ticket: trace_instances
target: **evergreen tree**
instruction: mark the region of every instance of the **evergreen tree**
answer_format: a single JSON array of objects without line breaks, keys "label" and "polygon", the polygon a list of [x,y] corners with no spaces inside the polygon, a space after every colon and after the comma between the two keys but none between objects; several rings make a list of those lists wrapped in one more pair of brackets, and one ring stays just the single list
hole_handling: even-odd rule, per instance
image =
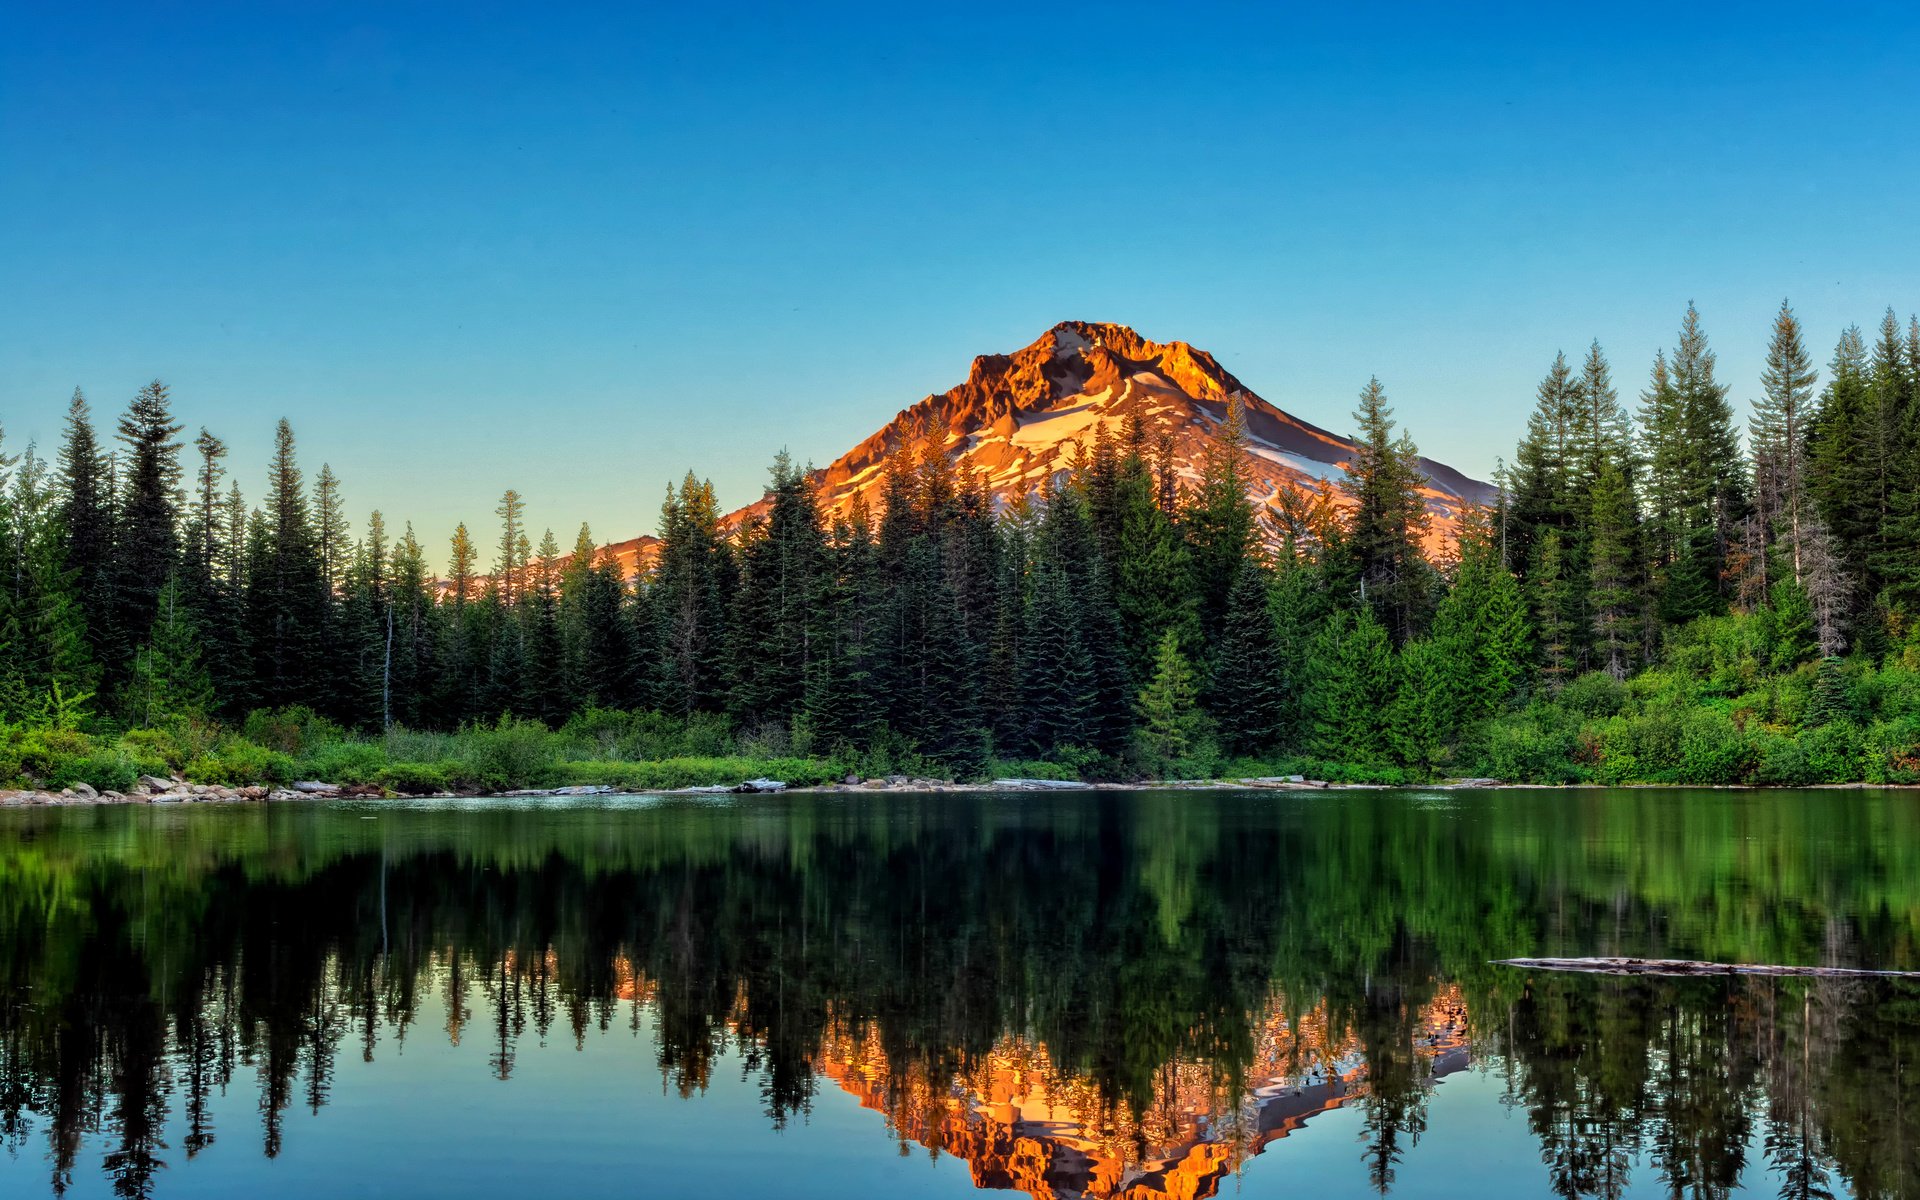
[{"label": "evergreen tree", "polygon": [[1424,722],[1438,743],[1452,742],[1473,723],[1495,715],[1514,696],[1523,679],[1529,655],[1530,625],[1521,584],[1506,568],[1494,540],[1488,512],[1472,508],[1462,515],[1457,560],[1449,588],[1437,608],[1430,637],[1420,642],[1419,671],[1403,671],[1403,677],[1419,676],[1418,694],[1426,701]]},{"label": "evergreen tree", "polygon": [[1756,403],[1750,431],[1754,462],[1754,502],[1794,581],[1804,576],[1803,537],[1810,514],[1807,481],[1807,429],[1817,376],[1804,345],[1801,328],[1788,303],[1784,301],[1774,323],[1762,377],[1763,395]]},{"label": "evergreen tree", "polygon": [[340,483],[328,464],[323,463],[315,479],[313,502],[313,514],[322,577],[330,597],[342,587],[351,559],[351,534]]},{"label": "evergreen tree", "polygon": [[1029,747],[1040,754],[1051,754],[1071,748],[1087,748],[1093,744],[1096,694],[1093,660],[1086,647],[1068,579],[1060,565],[1044,558],[1035,568],[1031,599],[1026,613],[1024,678],[1021,690]]},{"label": "evergreen tree", "polygon": [[1537,390],[1535,407],[1528,419],[1527,432],[1516,449],[1508,527],[1508,550],[1515,565],[1523,572],[1531,570],[1541,535],[1550,530],[1559,533],[1563,545],[1574,526],[1576,486],[1579,478],[1581,437],[1588,414],[1582,412],[1580,389],[1563,354],[1558,354]]},{"label": "evergreen tree", "polygon": [[723,657],[731,559],[720,535],[720,517],[711,483],[687,473],[677,493],[670,489],[661,511],[659,558],[652,587],[654,607],[661,622],[661,641],[665,656],[659,685],[667,707],[682,714],[717,706],[724,697],[725,678]]},{"label": "evergreen tree", "polygon": [[96,662],[118,651],[120,645],[113,626],[112,579],[114,532],[114,492],[107,482],[108,466],[93,429],[89,406],[82,392],[76,387],[70,403],[59,459],[59,489],[63,497],[61,517],[65,532],[66,559],[74,574],[74,593],[85,618],[88,644]]},{"label": "evergreen tree", "polygon": [[263,524],[264,539],[249,558],[247,607],[256,686],[260,700],[271,705],[310,704],[316,697],[316,684],[325,668],[317,655],[322,629],[328,618],[328,596],[320,550],[296,458],[294,434],[284,418],[277,425]]},{"label": "evergreen tree", "polygon": [[782,452],[773,465],[767,517],[744,533],[739,558],[739,583],[734,595],[730,655],[733,664],[730,706],[742,728],[765,723],[786,727],[801,713],[815,652],[824,635],[823,616],[816,607],[826,554],[825,538],[810,479]]},{"label": "evergreen tree", "polygon": [[521,576],[526,563],[522,554],[524,511],[524,502],[516,490],[510,488],[505,491],[495,512],[502,522],[498,556],[493,570],[503,602],[510,608],[518,598],[522,583]]},{"label": "evergreen tree", "polygon": [[1169,763],[1185,758],[1196,749],[1204,730],[1203,717],[1196,702],[1197,688],[1193,669],[1180,650],[1176,635],[1170,630],[1161,639],[1156,649],[1155,669],[1146,686],[1140,691],[1137,703],[1141,721],[1141,739],[1148,753],[1159,761]]},{"label": "evergreen tree", "polygon": [[125,698],[129,719],[136,725],[152,727],[177,718],[204,718],[212,703],[212,687],[202,658],[197,629],[176,577],[168,579],[158,595],[155,619],[145,643],[136,653]]},{"label": "evergreen tree", "polygon": [[1631,668],[1642,622],[1636,566],[1638,561],[1634,498],[1628,480],[1616,465],[1607,462],[1591,489],[1588,593],[1594,646],[1599,665],[1616,679],[1624,679]]},{"label": "evergreen tree", "polygon": [[1270,604],[1268,573],[1251,560],[1243,560],[1227,603],[1226,615],[1216,649],[1207,693],[1224,748],[1234,753],[1252,753],[1274,746],[1283,731],[1285,723],[1284,667]]},{"label": "evergreen tree", "polygon": [[1131,457],[1124,466],[1113,490],[1116,531],[1111,560],[1112,597],[1129,679],[1136,687],[1153,669],[1154,652],[1163,634],[1171,630],[1187,644],[1197,644],[1199,633],[1196,607],[1191,589],[1188,546],[1168,515],[1156,503],[1153,481],[1143,462]]},{"label": "evergreen tree", "polygon": [[1406,434],[1394,437],[1392,413],[1377,377],[1362,392],[1355,418],[1361,428],[1356,452],[1341,486],[1355,503],[1343,549],[1358,580],[1361,595],[1393,637],[1403,642],[1424,627],[1433,574],[1420,549],[1428,529],[1428,518],[1419,490],[1425,480],[1418,467],[1418,452]]},{"label": "evergreen tree", "polygon": [[1181,525],[1189,550],[1195,602],[1202,634],[1208,645],[1218,636],[1239,566],[1254,544],[1254,512],[1247,496],[1245,408],[1237,394],[1228,400],[1223,420],[1207,445],[1200,482],[1181,515]]},{"label": "evergreen tree", "polygon": [[[113,603],[110,621],[113,628],[136,637],[153,627],[159,595],[178,565],[179,443],[173,440],[183,427],[173,421],[167,387],[157,379],[140,390],[119,422],[118,436],[128,453],[124,491],[116,522],[112,576]],[[115,664],[111,657],[106,664],[111,672]]]},{"label": "evergreen tree", "polygon": [[1389,636],[1369,605],[1353,609],[1336,610],[1319,628],[1310,654],[1307,708],[1311,722],[1310,748],[1315,755],[1330,762],[1377,763],[1383,758],[1381,731],[1384,715],[1392,711],[1396,695],[1395,663]]}]

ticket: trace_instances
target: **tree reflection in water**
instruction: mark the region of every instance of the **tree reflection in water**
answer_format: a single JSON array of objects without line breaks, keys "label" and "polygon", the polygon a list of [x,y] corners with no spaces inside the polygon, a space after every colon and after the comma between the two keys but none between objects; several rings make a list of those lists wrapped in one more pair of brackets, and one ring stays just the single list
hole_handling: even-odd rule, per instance
[{"label": "tree reflection in water", "polygon": [[[239,1131],[214,1127],[209,1097],[255,1079],[264,1154],[280,1152],[288,1109],[326,1107],[343,1053],[371,1061],[394,1039],[425,1036],[484,1042],[490,1072],[509,1080],[524,1042],[631,1023],[651,1030],[663,1079],[687,1097],[705,1088],[723,1051],[741,1053],[774,1126],[807,1112],[824,1081],[881,1113],[897,1140],[966,1158],[978,1185],[1048,1195],[1210,1195],[1242,1163],[1329,1107],[1356,1106],[1365,1136],[1353,1176],[1386,1193],[1422,1135],[1434,1083],[1472,1063],[1496,1075],[1538,1143],[1547,1186],[1558,1196],[1616,1196],[1638,1175],[1680,1195],[1719,1196],[1763,1172],[1789,1196],[1912,1194],[1920,1173],[1913,1087],[1920,991],[1888,980],[1586,978],[1521,972],[1487,961],[1520,954],[1622,954],[1913,968],[1920,842],[1903,798],[1660,793],[1459,795],[1444,805],[1389,792],[1316,799],[1188,793],[1055,797],[832,798],[546,810],[327,806],[176,811],[125,808],[0,812],[0,1136],[16,1154],[44,1155],[58,1191],[92,1150],[120,1196],[149,1195],[163,1158],[189,1158]],[[173,1115],[184,1132],[176,1153],[159,1144]]]}]

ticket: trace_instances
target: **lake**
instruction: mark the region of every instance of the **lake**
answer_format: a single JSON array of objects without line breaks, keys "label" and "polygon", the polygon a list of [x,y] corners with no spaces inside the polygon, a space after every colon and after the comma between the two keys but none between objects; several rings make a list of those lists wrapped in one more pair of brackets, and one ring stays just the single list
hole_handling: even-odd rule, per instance
[{"label": "lake", "polygon": [[781,796],[0,810],[0,1196],[147,1196],[963,1196],[986,1190],[1046,1197],[1920,1195],[1920,985],[1895,979],[1636,979],[1515,969],[1500,957],[1618,955],[1920,971],[1920,793],[1897,791],[1353,791]]}]

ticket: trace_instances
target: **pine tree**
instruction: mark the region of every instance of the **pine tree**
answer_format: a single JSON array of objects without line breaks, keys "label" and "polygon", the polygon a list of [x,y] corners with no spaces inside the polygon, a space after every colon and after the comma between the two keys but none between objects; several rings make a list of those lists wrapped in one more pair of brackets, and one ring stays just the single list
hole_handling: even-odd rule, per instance
[{"label": "pine tree", "polygon": [[1021,690],[1028,745],[1039,754],[1054,754],[1070,748],[1089,748],[1094,741],[1094,707],[1096,702],[1094,664],[1084,642],[1068,578],[1059,564],[1045,558],[1035,566],[1031,598],[1026,611],[1024,676]]},{"label": "pine tree", "polygon": [[1588,592],[1594,645],[1599,665],[1616,679],[1624,679],[1631,668],[1642,622],[1636,566],[1638,561],[1634,498],[1627,478],[1614,463],[1606,463],[1591,490]]},{"label": "pine tree", "polygon": [[1229,399],[1223,419],[1207,445],[1200,482],[1181,515],[1181,528],[1187,542],[1196,611],[1207,646],[1218,636],[1239,566],[1255,542],[1254,511],[1247,497],[1246,420],[1243,403],[1237,394]]},{"label": "pine tree", "polygon": [[340,589],[351,559],[351,536],[340,483],[328,464],[323,463],[315,479],[313,502],[313,513],[322,577],[330,595]]},{"label": "pine tree", "polygon": [[522,585],[521,577],[525,563],[520,549],[523,541],[524,502],[516,490],[510,488],[505,491],[495,512],[502,522],[498,557],[493,568],[503,602],[510,607],[514,604]]},{"label": "pine tree", "polygon": [[1383,716],[1393,710],[1396,695],[1394,658],[1388,634],[1369,606],[1351,610],[1338,610],[1321,625],[1311,650],[1307,709],[1312,723],[1310,749],[1326,761],[1358,764],[1379,763],[1385,743],[1381,733]]},{"label": "pine tree", "polygon": [[1419,470],[1417,451],[1406,434],[1394,437],[1391,411],[1377,377],[1362,391],[1355,417],[1360,427],[1359,444],[1340,487],[1355,501],[1343,552],[1352,562],[1362,596],[1394,638],[1403,641],[1417,634],[1425,623],[1434,572],[1420,551],[1429,523],[1419,489],[1426,480]]},{"label": "pine tree", "polygon": [[74,574],[74,591],[85,618],[88,645],[96,662],[117,651],[120,644],[114,630],[111,596],[114,532],[114,494],[107,482],[108,464],[98,444],[85,395],[76,387],[70,403],[63,442],[59,454],[59,490],[64,498],[61,511],[67,549],[66,559]]},{"label": "pine tree", "polygon": [[[128,449],[126,477],[115,532],[112,578],[113,595],[112,626],[130,636],[143,636],[153,625],[160,592],[178,565],[179,443],[173,440],[183,427],[173,421],[167,386],[155,379],[138,393],[118,424],[118,438]],[[111,670],[116,663],[110,657],[105,664]]]},{"label": "pine tree", "polygon": [[169,578],[158,595],[155,619],[145,643],[136,653],[125,699],[130,720],[137,725],[151,727],[178,718],[204,718],[212,703],[212,686],[203,662],[197,629],[177,579]]},{"label": "pine tree", "polygon": [[1788,303],[1784,301],[1774,323],[1762,377],[1763,397],[1756,403],[1750,433],[1754,459],[1755,503],[1770,527],[1768,532],[1796,582],[1804,578],[1803,536],[1809,514],[1806,465],[1807,429],[1817,376],[1804,345],[1801,328]]},{"label": "pine tree", "polygon": [[688,472],[676,493],[671,487],[662,508],[659,529],[661,543],[651,591],[661,626],[660,641],[665,651],[659,685],[667,707],[682,714],[716,706],[724,697],[725,680],[723,656],[731,560],[720,536],[720,518],[712,485]]},{"label": "pine tree", "polygon": [[1151,674],[1154,652],[1163,634],[1170,630],[1189,644],[1197,644],[1199,627],[1190,579],[1188,547],[1168,515],[1155,502],[1154,485],[1144,463],[1134,457],[1126,462],[1114,488],[1113,506],[1117,520],[1111,560],[1111,592],[1130,682],[1135,688]]},{"label": "pine tree", "polygon": [[1530,650],[1530,626],[1522,585],[1503,564],[1486,510],[1470,509],[1461,516],[1457,561],[1448,590],[1437,608],[1430,637],[1423,640],[1419,671],[1403,671],[1403,677],[1419,676],[1419,693],[1427,705],[1423,719],[1436,743],[1453,742],[1470,724],[1495,715],[1515,694],[1524,677]]},{"label": "pine tree", "polygon": [[1611,368],[1597,339],[1588,348],[1576,386],[1577,422],[1572,440],[1574,469],[1573,506],[1576,521],[1581,514],[1581,499],[1594,485],[1609,465],[1629,479],[1633,472],[1631,424],[1611,380]]},{"label": "pine tree", "polygon": [[1560,535],[1550,529],[1542,536],[1535,549],[1535,558],[1529,578],[1535,627],[1538,637],[1542,675],[1550,691],[1557,691],[1571,677],[1573,666],[1571,604]]},{"label": "pine tree", "polygon": [[1517,447],[1512,475],[1512,499],[1509,513],[1508,544],[1513,563],[1523,573],[1531,569],[1540,538],[1548,529],[1559,533],[1563,546],[1575,523],[1575,493],[1583,418],[1579,387],[1563,354],[1557,354],[1546,377],[1538,385],[1535,407],[1528,419],[1526,434]]},{"label": "pine tree", "polygon": [[1251,753],[1275,746],[1285,724],[1284,670],[1270,603],[1269,574],[1252,560],[1244,560],[1228,598],[1227,613],[1215,651],[1208,691],[1209,707],[1214,714],[1224,748],[1234,753]]},{"label": "pine tree", "polygon": [[1170,763],[1185,758],[1196,749],[1203,732],[1203,718],[1196,701],[1197,687],[1193,669],[1180,650],[1176,634],[1169,630],[1161,639],[1156,649],[1154,672],[1138,696],[1137,705],[1141,720],[1141,739],[1148,753],[1159,762]]},{"label": "pine tree", "polygon": [[264,541],[255,547],[249,562],[247,603],[256,687],[261,700],[271,705],[307,704],[315,700],[315,684],[324,668],[317,655],[329,600],[320,551],[296,459],[294,434],[284,418],[277,425],[263,525]]},{"label": "pine tree", "polygon": [[825,567],[826,543],[811,481],[783,452],[773,464],[767,517],[744,534],[739,557],[739,583],[734,595],[729,649],[732,661],[730,705],[742,728],[767,723],[787,728],[801,712],[814,656],[825,633],[823,616],[816,608],[821,574]]}]

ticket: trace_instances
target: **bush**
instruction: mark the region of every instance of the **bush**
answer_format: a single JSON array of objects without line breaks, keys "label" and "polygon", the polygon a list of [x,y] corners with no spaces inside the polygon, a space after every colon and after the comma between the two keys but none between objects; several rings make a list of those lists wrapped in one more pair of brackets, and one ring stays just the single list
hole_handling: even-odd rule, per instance
[{"label": "bush", "polygon": [[229,738],[220,743],[214,753],[202,756],[186,764],[182,773],[188,779],[195,782],[225,786],[246,786],[258,784],[285,784],[293,779],[293,760],[285,753],[260,746],[241,738]]},{"label": "bush", "polygon": [[1579,777],[1573,763],[1577,742],[1572,730],[1557,727],[1550,711],[1542,705],[1523,712],[1499,719],[1490,724],[1486,755],[1481,773],[1492,778],[1514,782],[1559,783],[1576,782]]},{"label": "bush", "polygon": [[464,731],[460,741],[464,745],[466,766],[484,786],[497,789],[531,787],[545,783],[552,775],[559,760],[557,738],[540,721],[502,716],[493,727],[475,726]]},{"label": "bush", "polygon": [[1625,707],[1628,697],[1627,686],[1606,672],[1594,671],[1581,675],[1566,685],[1557,699],[1560,706],[1583,718],[1608,718],[1616,715]]},{"label": "bush", "polygon": [[252,710],[243,721],[240,733],[246,741],[293,756],[298,756],[310,748],[341,739],[346,735],[341,727],[302,704],[276,709],[265,708]]},{"label": "bush", "polygon": [[1687,714],[1681,725],[1681,757],[1676,774],[1677,782],[1705,785],[1736,784],[1750,782],[1758,766],[1753,748],[1727,714],[1716,709],[1697,709]]},{"label": "bush", "polygon": [[316,747],[297,760],[296,771],[300,778],[347,785],[373,783],[388,764],[389,758],[386,749],[378,743],[354,740],[329,743]]},{"label": "bush", "polygon": [[558,764],[555,775],[571,784],[608,786],[631,791],[650,791],[714,785],[735,786],[754,777],[774,778],[793,786],[811,786],[839,781],[848,773],[845,764],[834,760],[782,758],[774,759],[751,759],[736,757],[686,757],[647,762],[577,761]]},{"label": "bush", "polygon": [[90,754],[94,749],[94,740],[86,734],[67,730],[37,729],[21,732],[13,743],[10,753],[16,763],[16,775],[44,780],[59,763]]},{"label": "bush", "polygon": [[372,781],[387,790],[406,795],[424,795],[441,793],[454,790],[453,777],[458,770],[458,764],[451,762],[426,763],[412,762],[388,763]]},{"label": "bush", "polygon": [[140,775],[153,769],[164,770],[164,765],[154,760],[142,760],[123,747],[114,746],[59,760],[44,774],[44,786],[50,789],[62,789],[77,783],[85,783],[100,791],[126,792],[132,788]]}]

